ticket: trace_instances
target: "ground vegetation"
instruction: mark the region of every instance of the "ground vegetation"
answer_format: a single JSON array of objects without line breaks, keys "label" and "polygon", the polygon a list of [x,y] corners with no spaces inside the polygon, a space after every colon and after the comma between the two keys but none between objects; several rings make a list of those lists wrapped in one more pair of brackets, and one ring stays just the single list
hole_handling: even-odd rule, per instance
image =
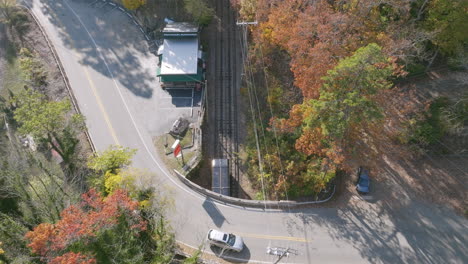
[{"label": "ground vegetation", "polygon": [[[345,170],[350,172],[354,168],[358,152],[354,143],[371,131],[382,131],[391,118],[388,106],[384,101],[391,93],[396,98],[408,100],[397,86],[409,81],[434,67],[442,67],[460,70],[466,68],[467,38],[463,25],[468,19],[466,3],[462,1],[445,1],[433,0],[407,1],[395,0],[382,2],[370,1],[310,1],[232,0],[232,4],[237,7],[242,18],[246,20],[256,20],[258,25],[247,28],[250,44],[246,67],[246,85],[255,92],[244,92],[255,94],[258,113],[249,114],[262,124],[259,128],[260,144],[256,147],[252,128],[247,150],[250,173],[260,189],[262,179],[267,185],[267,198],[296,197],[315,194],[325,189],[337,171]],[[418,145],[426,151],[451,130],[463,131],[464,123],[460,110],[464,109],[462,101],[440,98],[430,102],[427,112],[419,105],[408,111],[406,116],[398,121],[407,124],[405,139],[399,142],[409,147]],[[259,171],[259,162],[264,162],[264,172]],[[257,151],[264,153],[262,159],[258,159]],[[379,140],[375,133],[374,143]]]},{"label": "ground vegetation", "polygon": [[2,123],[0,130],[0,263],[170,263],[174,257],[174,236],[164,218],[165,203],[163,198],[155,196],[154,191],[136,180],[146,177],[149,173],[129,167],[135,150],[114,146],[94,156],[84,133],[84,120],[72,106],[64,81],[43,36],[28,14],[16,8],[13,1],[1,1],[0,11],[24,15],[26,22],[17,24],[5,19],[5,12],[0,23],[0,73],[2,77],[0,84],[0,119]]}]

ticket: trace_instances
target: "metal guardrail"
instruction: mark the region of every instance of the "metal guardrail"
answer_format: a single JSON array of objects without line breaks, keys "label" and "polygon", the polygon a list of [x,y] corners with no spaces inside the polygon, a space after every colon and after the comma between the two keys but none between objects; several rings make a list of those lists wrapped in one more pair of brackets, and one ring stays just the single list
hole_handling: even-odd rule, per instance
[{"label": "metal guardrail", "polygon": [[[201,194],[205,195],[213,199],[226,204],[236,205],[245,207],[262,208],[279,208],[284,209],[313,204],[320,204],[328,201],[334,196],[336,189],[335,184],[331,193],[326,199],[314,201],[300,202],[288,200],[270,201],[254,200],[250,200],[231,197],[223,195],[213,192],[198,185],[187,179],[186,177],[176,170],[174,170],[176,175],[185,185]],[[125,8],[109,0],[96,0],[94,3],[101,1],[104,5],[108,4],[115,7],[124,13],[132,19],[134,24],[137,26],[144,35],[147,41],[150,42],[150,39],[134,16],[128,12]],[[198,118],[197,122],[199,122],[200,136],[197,138],[201,147],[201,140],[202,142],[201,131],[201,127],[202,126],[206,103],[206,90],[202,99],[201,113]],[[206,89],[206,83],[204,88]]]},{"label": "metal guardrail", "polygon": [[[98,2],[102,3],[102,6],[100,6],[101,8],[106,5],[109,5],[119,10],[123,13],[125,14],[132,20],[133,24],[138,27],[140,31],[144,36],[147,41],[150,42],[151,38],[149,36],[145,31],[139,22],[134,15],[129,12],[126,8],[115,2],[111,0],[95,0],[95,1],[90,4],[90,5],[94,5]],[[150,43],[149,43],[150,45],[152,44]]]},{"label": "metal guardrail", "polygon": [[[78,114],[82,115],[81,111],[79,107],[75,96],[72,89],[68,78],[66,74],[62,64],[58,57],[58,55],[54,46],[48,37],[45,31],[35,15],[34,15],[29,6],[19,4],[18,7],[25,9],[31,16],[41,32],[48,46],[51,51],[57,66],[59,70],[64,82],[74,109]],[[84,132],[86,137],[88,141],[93,152],[95,153],[96,149],[88,130],[85,125]]]},{"label": "metal guardrail", "polygon": [[223,195],[213,192],[202,187],[194,183],[186,178],[186,177],[176,170],[174,170],[176,175],[185,185],[201,194],[205,195],[217,201],[222,202],[226,204],[236,205],[245,207],[262,208],[268,208],[272,209],[275,208],[286,209],[313,204],[319,204],[324,203],[328,201],[334,196],[336,189],[336,185],[333,185],[333,189],[330,195],[325,199],[316,201],[312,201],[300,202],[288,200],[271,201],[269,200],[265,201],[259,200],[250,200],[237,198]]}]

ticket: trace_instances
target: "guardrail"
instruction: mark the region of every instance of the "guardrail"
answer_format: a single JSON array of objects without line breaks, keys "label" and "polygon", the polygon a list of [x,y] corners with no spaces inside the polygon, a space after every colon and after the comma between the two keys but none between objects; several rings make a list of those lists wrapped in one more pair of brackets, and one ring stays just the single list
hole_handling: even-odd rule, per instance
[{"label": "guardrail", "polygon": [[131,19],[135,26],[137,26],[141,32],[144,36],[147,41],[149,42],[151,39],[145,31],[142,26],[133,14],[130,13],[126,8],[115,2],[111,0],[95,0],[95,1],[90,4],[90,5],[94,5],[99,2],[101,2],[103,5],[99,7],[102,7],[106,5],[109,5],[119,10],[123,13],[125,14]]},{"label": "guardrail", "polygon": [[[206,189],[194,183],[186,178],[186,177],[176,170],[174,170],[175,174],[185,185],[201,194],[209,197],[217,201],[227,204],[236,205],[245,207],[262,208],[275,208],[284,209],[291,208],[313,204],[320,204],[329,201],[334,195],[337,187],[333,184],[333,189],[330,194],[326,199],[313,201],[300,202],[288,200],[273,201],[251,200],[236,198],[219,194]],[[136,18],[123,7],[110,0],[95,0],[92,4],[99,2],[103,3],[104,5],[108,4],[118,9],[127,15],[140,30],[144,35],[147,41],[150,42],[150,38],[144,31],[142,27],[138,22]],[[201,131],[205,109],[206,98],[202,98],[202,111],[198,118],[199,128]],[[201,146],[202,135],[198,138],[200,146]],[[205,88],[204,97],[206,97],[206,83]]]},{"label": "guardrail", "polygon": [[259,200],[250,200],[237,198],[223,195],[213,192],[202,187],[194,183],[186,178],[186,177],[176,170],[174,170],[176,175],[185,185],[201,194],[205,195],[217,201],[222,202],[226,204],[236,205],[246,207],[260,208],[273,209],[287,209],[313,204],[319,204],[324,203],[330,200],[334,195],[337,187],[333,184],[333,189],[330,194],[326,199],[314,201],[299,202],[295,201],[287,200],[272,201],[266,200],[267,201]]},{"label": "guardrail", "polygon": [[[42,26],[39,22],[37,18],[30,9],[30,7],[25,5],[19,4],[18,7],[25,9],[31,16],[41,32],[48,46],[51,51],[57,66],[63,79],[73,107],[77,114],[82,115],[81,111],[79,107],[75,96],[72,89],[68,78],[66,74],[62,64],[58,57],[55,47],[49,39]],[[96,149],[93,142],[88,130],[85,125],[84,133],[88,141],[93,152],[95,153]]]}]

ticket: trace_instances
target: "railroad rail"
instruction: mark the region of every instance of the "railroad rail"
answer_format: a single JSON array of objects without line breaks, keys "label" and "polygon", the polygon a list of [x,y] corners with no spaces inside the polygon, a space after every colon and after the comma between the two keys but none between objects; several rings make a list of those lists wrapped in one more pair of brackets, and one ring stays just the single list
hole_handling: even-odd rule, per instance
[{"label": "railroad rail", "polygon": [[229,159],[229,170],[231,177],[231,195],[235,197],[239,197],[240,183],[239,161],[237,154],[239,151],[238,115],[239,107],[239,87],[237,65],[240,61],[238,49],[238,33],[235,22],[236,22],[235,12],[230,5],[229,0],[219,0],[215,2],[216,19],[217,21],[215,37],[211,43],[215,47],[212,51],[212,68],[214,80],[208,88],[212,98],[212,117],[214,120],[211,121],[212,127],[210,136],[215,137],[209,153],[208,158],[213,159],[217,158]]}]

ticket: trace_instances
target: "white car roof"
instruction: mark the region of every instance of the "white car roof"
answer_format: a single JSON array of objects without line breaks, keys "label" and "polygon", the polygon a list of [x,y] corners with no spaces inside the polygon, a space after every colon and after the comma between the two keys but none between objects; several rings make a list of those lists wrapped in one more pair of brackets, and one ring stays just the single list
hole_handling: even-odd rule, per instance
[{"label": "white car roof", "polygon": [[[209,238],[213,240],[224,242],[228,241],[227,240],[228,234],[225,233],[217,230],[212,230],[210,233]],[[224,236],[226,236],[226,239],[224,239]]]}]

